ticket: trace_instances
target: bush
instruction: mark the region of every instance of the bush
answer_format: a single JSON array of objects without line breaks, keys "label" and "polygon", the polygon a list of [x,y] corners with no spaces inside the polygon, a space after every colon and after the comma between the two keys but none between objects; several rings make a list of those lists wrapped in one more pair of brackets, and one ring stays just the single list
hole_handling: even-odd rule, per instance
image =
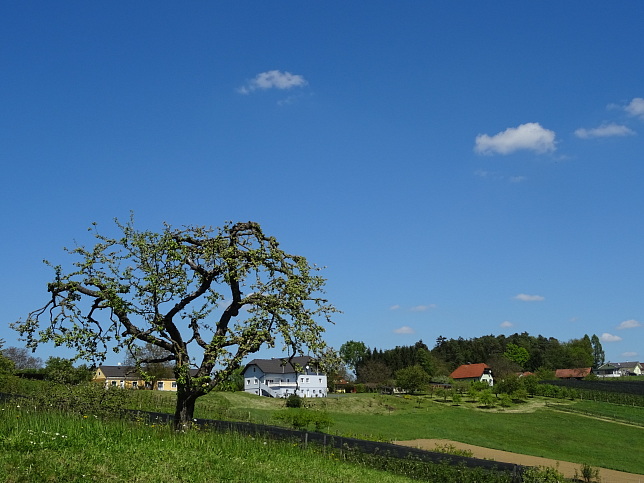
[{"label": "bush", "polygon": [[565,476],[556,469],[549,467],[527,467],[523,474],[522,479],[523,483],[558,483],[566,481]]},{"label": "bush", "polygon": [[290,394],[286,399],[286,407],[291,408],[301,408],[303,405],[303,399],[299,396],[296,394]]},{"label": "bush", "polygon": [[329,428],[333,423],[333,422],[328,413],[321,411],[313,411],[305,409],[291,409],[289,410],[281,411],[273,416],[275,420],[290,426],[294,429],[299,430],[305,430],[312,424],[314,425],[315,431],[322,431]]},{"label": "bush", "polygon": [[580,473],[575,469],[575,479],[580,480],[587,483],[598,482],[600,481],[600,474],[599,469],[593,467],[585,463],[581,465]]}]

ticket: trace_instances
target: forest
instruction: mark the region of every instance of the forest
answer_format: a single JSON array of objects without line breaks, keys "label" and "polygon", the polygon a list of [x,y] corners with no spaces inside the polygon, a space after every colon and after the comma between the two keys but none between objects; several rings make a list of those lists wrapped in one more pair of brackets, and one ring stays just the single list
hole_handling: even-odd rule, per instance
[{"label": "forest", "polygon": [[349,341],[340,347],[340,354],[350,370],[355,372],[356,382],[362,383],[381,384],[392,378],[397,371],[414,366],[419,366],[435,381],[445,380],[457,366],[469,363],[487,363],[497,378],[509,373],[524,372],[540,373],[545,376],[559,368],[598,367],[604,363],[605,355],[599,339],[596,335],[585,335],[581,338],[562,342],[553,337],[533,336],[525,332],[509,335],[489,335],[468,339],[449,339],[439,336],[431,349],[421,340],[410,346],[398,346],[392,349],[368,348],[363,342]]}]

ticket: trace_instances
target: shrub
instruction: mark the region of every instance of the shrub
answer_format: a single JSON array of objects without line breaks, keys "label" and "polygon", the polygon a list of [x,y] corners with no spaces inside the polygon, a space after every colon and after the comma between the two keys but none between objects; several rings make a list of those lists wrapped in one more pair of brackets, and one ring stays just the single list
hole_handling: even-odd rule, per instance
[{"label": "shrub", "polygon": [[593,467],[583,462],[580,469],[580,473],[575,469],[575,480],[580,480],[587,483],[598,482],[600,481],[600,474],[599,469]]},{"label": "shrub", "polygon": [[290,394],[286,399],[286,407],[291,408],[301,408],[303,405],[303,399],[299,396],[296,394]]},{"label": "shrub", "polygon": [[565,476],[556,469],[551,467],[529,467],[523,472],[522,479],[523,483],[560,483],[566,481]]},{"label": "shrub", "polygon": [[500,397],[500,405],[503,407],[508,407],[512,405],[512,398],[506,393]]}]

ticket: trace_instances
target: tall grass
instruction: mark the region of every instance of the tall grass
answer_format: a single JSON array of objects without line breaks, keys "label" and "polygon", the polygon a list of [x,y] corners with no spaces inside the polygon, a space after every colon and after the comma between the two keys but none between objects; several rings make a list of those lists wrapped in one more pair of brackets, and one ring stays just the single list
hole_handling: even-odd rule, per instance
[{"label": "tall grass", "polygon": [[244,481],[283,481],[324,482],[351,481],[364,482],[376,480],[388,482],[410,481],[407,478],[340,461],[332,454],[303,450],[298,443],[280,442],[235,434],[221,434],[205,431],[174,432],[169,426],[122,420],[103,420],[93,415],[73,416],[54,411],[43,412],[11,403],[0,408],[0,478],[5,482],[62,481],[68,482],[85,481],[191,482]]}]

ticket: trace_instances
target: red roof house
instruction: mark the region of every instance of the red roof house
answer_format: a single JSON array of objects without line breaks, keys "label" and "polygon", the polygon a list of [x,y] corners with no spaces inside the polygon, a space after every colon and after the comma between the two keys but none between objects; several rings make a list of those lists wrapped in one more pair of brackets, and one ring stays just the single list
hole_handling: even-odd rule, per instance
[{"label": "red roof house", "polygon": [[582,379],[590,374],[592,369],[590,367],[586,368],[561,369],[555,370],[555,377],[561,379]]},{"label": "red roof house", "polygon": [[487,364],[481,363],[475,364],[465,364],[460,366],[450,374],[450,377],[455,380],[466,381],[482,381],[487,382],[491,387],[493,384],[493,379],[491,369]]}]

